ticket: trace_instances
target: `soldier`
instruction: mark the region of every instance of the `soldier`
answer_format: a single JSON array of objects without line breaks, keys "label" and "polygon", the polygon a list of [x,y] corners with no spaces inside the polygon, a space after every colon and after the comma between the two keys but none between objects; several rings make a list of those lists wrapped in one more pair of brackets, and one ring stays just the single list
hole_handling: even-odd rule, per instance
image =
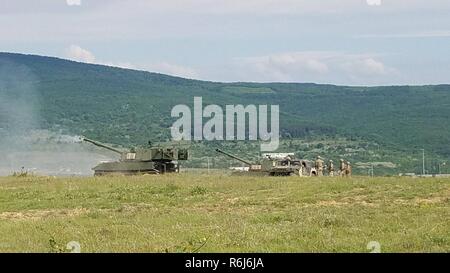
[{"label": "soldier", "polygon": [[346,166],[345,162],[341,157],[340,162],[340,164],[339,173],[342,178],[345,174]]},{"label": "soldier", "polygon": [[301,167],[300,172],[301,170],[301,176],[307,176],[309,175],[308,170],[308,165],[306,161],[301,161]]},{"label": "soldier", "polygon": [[328,169],[328,174],[331,178],[332,177],[334,176],[334,167],[333,160],[329,160]]},{"label": "soldier", "polygon": [[315,165],[317,173],[317,176],[323,176],[324,164],[324,162],[320,156],[318,156],[316,162],[315,160]]},{"label": "soldier", "polygon": [[345,172],[347,177],[350,177],[352,174],[352,169],[351,165],[349,161],[347,161],[346,164],[346,172]]}]

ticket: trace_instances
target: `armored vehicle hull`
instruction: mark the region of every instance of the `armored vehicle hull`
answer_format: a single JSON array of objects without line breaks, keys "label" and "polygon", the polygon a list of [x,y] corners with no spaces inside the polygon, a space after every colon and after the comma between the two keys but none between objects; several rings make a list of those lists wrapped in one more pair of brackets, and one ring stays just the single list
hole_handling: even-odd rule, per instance
[{"label": "armored vehicle hull", "polygon": [[95,176],[114,175],[132,175],[155,174],[159,174],[179,172],[178,165],[170,162],[166,163],[154,162],[106,162],[100,164],[93,168]]},{"label": "armored vehicle hull", "polygon": [[128,175],[151,174],[155,174],[174,173],[179,172],[180,166],[179,161],[186,160],[188,159],[188,150],[172,147],[153,147],[133,149],[129,151],[122,151],[117,149],[95,141],[86,138],[82,138],[83,141],[88,142],[97,146],[111,151],[117,153],[120,157],[119,161],[101,163],[93,168],[95,176],[110,175]]}]

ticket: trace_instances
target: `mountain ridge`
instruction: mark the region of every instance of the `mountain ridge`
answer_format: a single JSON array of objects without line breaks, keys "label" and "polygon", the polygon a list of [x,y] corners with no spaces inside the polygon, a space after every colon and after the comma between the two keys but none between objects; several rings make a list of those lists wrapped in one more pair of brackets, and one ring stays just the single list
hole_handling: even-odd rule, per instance
[{"label": "mountain ridge", "polygon": [[365,88],[388,87],[418,87],[441,86],[445,86],[449,87],[450,83],[428,84],[417,84],[411,85],[407,84],[389,85],[372,85],[368,86],[362,85],[342,85],[330,83],[299,82],[276,82],[278,81],[270,82],[242,81],[218,81],[197,79],[193,78],[189,78],[157,72],[145,70],[134,68],[129,68],[105,64],[99,63],[89,63],[68,59],[61,57],[42,55],[30,53],[30,54],[23,53],[9,52],[4,52],[0,51],[0,57],[20,57],[41,58],[56,61],[61,61],[69,63],[85,65],[92,66],[105,67],[123,70],[138,72],[149,73],[155,75],[170,77],[191,81],[207,83],[228,84],[287,84],[285,85],[294,84],[325,86],[352,87],[357,88]]}]

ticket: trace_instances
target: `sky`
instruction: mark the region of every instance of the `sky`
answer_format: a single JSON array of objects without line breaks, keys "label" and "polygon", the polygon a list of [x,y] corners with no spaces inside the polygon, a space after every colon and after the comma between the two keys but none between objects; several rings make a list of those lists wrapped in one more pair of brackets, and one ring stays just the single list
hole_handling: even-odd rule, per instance
[{"label": "sky", "polygon": [[347,85],[416,85],[450,83],[450,1],[446,0],[39,0],[0,0],[0,52],[10,52],[53,56],[82,62],[102,64],[161,73],[196,79],[229,82],[243,81],[260,82],[308,82]]}]

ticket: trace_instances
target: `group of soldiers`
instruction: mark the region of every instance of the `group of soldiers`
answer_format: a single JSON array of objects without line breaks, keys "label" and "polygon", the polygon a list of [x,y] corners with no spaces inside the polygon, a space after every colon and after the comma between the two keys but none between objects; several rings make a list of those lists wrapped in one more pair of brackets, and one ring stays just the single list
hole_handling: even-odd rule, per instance
[{"label": "group of soldiers", "polygon": [[[316,172],[312,175],[319,176],[324,176],[324,171],[326,170],[328,174],[328,176],[333,177],[335,174],[335,169],[334,165],[333,160],[329,160],[327,165],[326,166],[325,162],[321,156],[318,156],[315,162],[315,166]],[[342,177],[348,177],[352,175],[352,167],[349,161],[345,161],[344,159],[340,159],[339,169],[338,171],[338,175]]]}]

